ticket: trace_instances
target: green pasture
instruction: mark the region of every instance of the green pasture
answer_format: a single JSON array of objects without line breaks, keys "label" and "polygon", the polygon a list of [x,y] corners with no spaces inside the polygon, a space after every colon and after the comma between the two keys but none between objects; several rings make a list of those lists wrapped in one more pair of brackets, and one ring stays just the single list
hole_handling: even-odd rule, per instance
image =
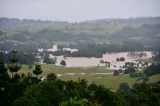
[{"label": "green pasture", "polygon": [[[113,70],[109,70],[104,68],[105,67],[97,68],[99,67],[85,68],[69,68],[58,66],[53,65],[49,65],[44,64],[42,67],[43,71],[42,76],[45,76],[50,73],[61,74],[62,76],[57,77],[62,80],[78,80],[79,78],[83,79],[84,77],[88,82],[89,83],[93,83],[101,85],[103,85],[108,88],[115,89],[119,88],[119,85],[122,83],[129,83],[127,84],[131,87],[134,83],[139,83],[142,81],[137,81],[137,78],[132,78],[127,74],[123,74],[116,76],[111,75],[113,74],[107,74],[105,73],[109,73],[113,72]],[[30,68],[26,65],[22,65],[22,67],[19,73],[28,73],[28,72],[32,73],[33,68],[34,70],[34,66],[31,68]],[[160,74],[159,74],[157,75],[156,75],[149,77],[149,79],[148,83],[152,83],[156,82],[160,80]]]}]

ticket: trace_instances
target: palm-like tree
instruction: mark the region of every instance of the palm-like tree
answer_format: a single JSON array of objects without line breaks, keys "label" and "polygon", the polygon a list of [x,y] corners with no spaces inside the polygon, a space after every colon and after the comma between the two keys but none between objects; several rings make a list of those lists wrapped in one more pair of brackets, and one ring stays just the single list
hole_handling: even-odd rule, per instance
[{"label": "palm-like tree", "polygon": [[33,71],[34,74],[38,76],[39,75],[43,72],[42,71],[41,65],[37,64],[36,63],[35,69]]},{"label": "palm-like tree", "polygon": [[21,65],[19,64],[18,63],[19,60],[17,55],[17,51],[15,50],[13,50],[10,54],[10,62],[12,63],[8,64],[8,68],[12,74],[12,79],[13,77],[13,73],[14,73],[18,72],[21,68]]}]

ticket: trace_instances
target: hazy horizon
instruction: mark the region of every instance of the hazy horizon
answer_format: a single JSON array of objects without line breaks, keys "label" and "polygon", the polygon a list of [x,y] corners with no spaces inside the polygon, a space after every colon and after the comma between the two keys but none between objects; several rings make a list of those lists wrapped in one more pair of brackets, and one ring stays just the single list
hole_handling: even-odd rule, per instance
[{"label": "hazy horizon", "polygon": [[110,18],[125,18],[148,17],[160,17],[160,5],[159,7],[160,1],[158,0],[118,0],[120,1],[112,0],[44,0],[46,1],[40,0],[16,0],[12,1],[8,0],[0,0],[0,17],[16,18],[21,19],[32,19],[36,20],[38,19],[42,20],[61,21],[78,22],[82,21],[99,19]]}]

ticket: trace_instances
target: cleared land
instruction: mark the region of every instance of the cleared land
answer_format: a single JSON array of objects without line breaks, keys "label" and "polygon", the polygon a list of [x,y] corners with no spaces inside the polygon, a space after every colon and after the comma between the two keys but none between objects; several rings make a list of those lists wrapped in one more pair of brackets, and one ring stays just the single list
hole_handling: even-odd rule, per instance
[{"label": "cleared land", "polygon": [[[130,87],[135,83],[138,83],[142,81],[137,81],[137,78],[132,78],[127,74],[123,74],[118,76],[114,76],[111,74],[109,74],[113,72],[113,70],[109,70],[102,67],[102,68],[95,67],[91,68],[69,68],[63,67],[52,65],[42,65],[43,72],[42,75],[45,76],[50,73],[54,73],[63,76],[59,76],[58,78],[64,80],[78,80],[80,78],[85,78],[89,83],[93,83],[101,85],[103,85],[108,88],[115,89],[119,88],[119,84],[122,83],[128,83]],[[160,81],[160,74],[159,74],[157,75],[156,75],[149,77],[149,82],[147,83],[153,83],[159,81]],[[28,73],[29,71],[31,74],[34,67],[32,68],[28,68],[28,66],[24,65],[22,65],[22,70],[21,68],[20,73]]]}]

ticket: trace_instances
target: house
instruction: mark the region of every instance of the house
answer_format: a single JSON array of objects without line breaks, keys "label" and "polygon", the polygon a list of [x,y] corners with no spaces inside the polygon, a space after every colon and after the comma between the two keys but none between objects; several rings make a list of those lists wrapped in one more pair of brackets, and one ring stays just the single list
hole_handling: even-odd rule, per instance
[{"label": "house", "polygon": [[49,49],[47,49],[48,53],[49,51],[52,52],[58,51],[58,45],[53,45],[53,47]]}]

